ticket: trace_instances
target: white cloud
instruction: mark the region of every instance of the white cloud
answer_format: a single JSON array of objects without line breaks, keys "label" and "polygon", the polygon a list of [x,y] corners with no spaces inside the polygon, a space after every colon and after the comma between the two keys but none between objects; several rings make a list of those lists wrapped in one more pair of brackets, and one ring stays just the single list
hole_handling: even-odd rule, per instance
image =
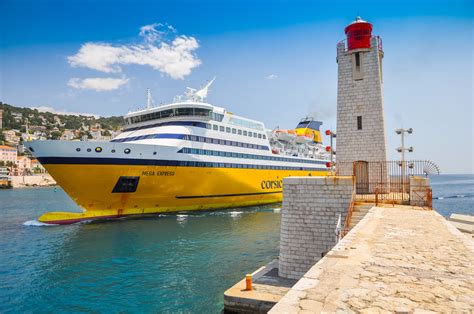
[{"label": "white cloud", "polygon": [[[201,62],[194,53],[199,46],[198,41],[193,37],[178,35],[175,34],[175,30],[172,26],[155,23],[156,24],[146,25],[140,28],[140,36],[144,39],[144,44],[114,45],[107,43],[84,43],[76,54],[68,57],[69,64],[74,67],[84,67],[107,73],[121,73],[123,65],[145,65],[168,75],[174,79],[181,79],[190,74],[193,69],[201,64]],[[174,38],[169,39],[170,35]]]},{"label": "white cloud", "polygon": [[274,74],[271,74],[265,77],[267,78],[265,79],[270,80],[275,80],[279,77],[278,76]]},{"label": "white cloud", "polygon": [[91,116],[97,118],[99,118],[99,116],[95,114],[88,113],[84,113],[70,112],[66,110],[59,109],[59,110],[52,107],[46,106],[41,106],[37,107],[30,107],[39,111],[40,112],[48,112],[56,114],[67,115],[73,115],[80,116],[78,115],[87,116]]},{"label": "white cloud", "polygon": [[125,78],[89,78],[83,79],[75,78],[71,78],[68,83],[68,87],[69,86],[76,89],[91,89],[97,91],[109,91],[117,89],[123,85],[128,83],[129,79]]}]

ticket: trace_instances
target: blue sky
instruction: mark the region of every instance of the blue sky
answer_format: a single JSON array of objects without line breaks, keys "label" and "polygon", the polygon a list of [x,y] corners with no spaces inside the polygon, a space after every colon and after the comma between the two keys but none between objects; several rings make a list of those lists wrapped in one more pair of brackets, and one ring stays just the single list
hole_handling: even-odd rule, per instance
[{"label": "blue sky", "polygon": [[238,114],[264,121],[268,127],[293,128],[299,119],[310,114],[324,121],[323,128],[335,128],[337,85],[336,43],[344,38],[344,28],[357,14],[374,24],[374,33],[382,36],[384,53],[384,98],[389,155],[392,160],[398,157],[395,149],[400,142],[393,130],[398,127],[413,127],[415,131],[406,141],[416,148],[410,159],[430,159],[438,163],[444,173],[474,173],[473,54],[473,1],[148,1],[52,1],[0,0],[0,101],[18,106],[51,107],[58,111],[90,113],[104,115],[120,115],[145,104],[145,88],[150,88],[157,103],[170,101],[188,86],[198,87],[216,75],[208,101]]}]

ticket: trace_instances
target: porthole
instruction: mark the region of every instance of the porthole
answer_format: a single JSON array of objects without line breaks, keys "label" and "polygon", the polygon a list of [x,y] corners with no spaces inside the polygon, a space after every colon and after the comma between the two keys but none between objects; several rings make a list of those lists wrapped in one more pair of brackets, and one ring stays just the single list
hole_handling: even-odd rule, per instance
[{"label": "porthole", "polygon": [[156,155],[157,153],[158,152],[153,152],[153,155]]},{"label": "porthole", "polygon": [[101,147],[97,147],[96,146],[95,151],[98,153],[102,152],[102,148]]},{"label": "porthole", "polygon": [[88,147],[87,152],[91,152],[91,148],[89,148]]},{"label": "porthole", "polygon": [[32,152],[34,152],[34,150],[30,145],[29,150]]},{"label": "porthole", "polygon": [[111,152],[114,153],[117,151],[114,149],[112,149]]},{"label": "porthole", "polygon": [[126,148],[124,151],[125,154],[128,154],[132,151],[128,148]]},{"label": "porthole", "polygon": [[76,151],[79,152],[81,151],[81,148],[76,148]]}]

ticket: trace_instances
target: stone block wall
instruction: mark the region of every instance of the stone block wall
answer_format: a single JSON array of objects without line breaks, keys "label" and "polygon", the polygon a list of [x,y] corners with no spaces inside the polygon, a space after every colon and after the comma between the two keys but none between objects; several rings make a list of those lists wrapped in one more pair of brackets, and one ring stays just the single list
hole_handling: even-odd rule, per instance
[{"label": "stone block wall", "polygon": [[410,179],[410,206],[419,206],[423,207],[428,205],[428,190],[430,187],[430,183],[429,178],[423,177],[412,176]]},{"label": "stone block wall", "polygon": [[343,224],[349,207],[354,188],[353,177],[288,177],[283,180],[283,204],[281,212],[279,276],[286,278],[299,279],[320,259],[338,242],[335,232],[339,215],[341,215],[341,223]]}]

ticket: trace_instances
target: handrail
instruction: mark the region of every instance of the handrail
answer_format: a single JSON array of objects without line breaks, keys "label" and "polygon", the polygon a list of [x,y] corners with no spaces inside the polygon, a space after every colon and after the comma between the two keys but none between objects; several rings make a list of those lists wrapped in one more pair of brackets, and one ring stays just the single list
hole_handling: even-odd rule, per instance
[{"label": "handrail", "polygon": [[355,190],[352,194],[351,198],[351,202],[350,202],[347,214],[345,219],[343,229],[342,227],[341,238],[343,238],[349,231],[349,226],[352,218],[353,208],[354,210],[355,196],[356,195]]}]

